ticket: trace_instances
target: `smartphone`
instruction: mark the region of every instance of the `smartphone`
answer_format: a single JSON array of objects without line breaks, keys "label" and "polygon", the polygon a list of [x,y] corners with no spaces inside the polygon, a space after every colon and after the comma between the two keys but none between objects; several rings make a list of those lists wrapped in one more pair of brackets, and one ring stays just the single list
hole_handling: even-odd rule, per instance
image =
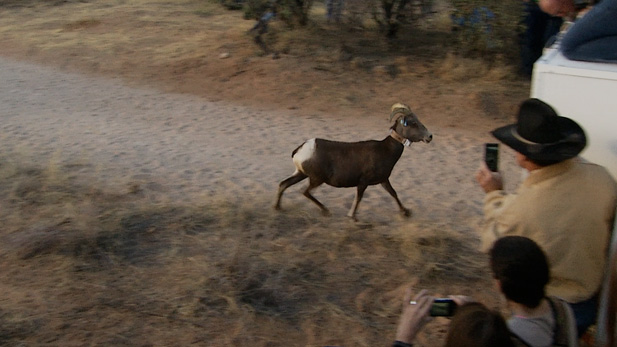
[{"label": "smartphone", "polygon": [[444,298],[436,298],[433,303],[430,310],[430,316],[443,316],[448,317],[453,316],[456,310],[457,305],[452,299]]},{"label": "smartphone", "polygon": [[487,166],[491,171],[496,172],[498,171],[499,143],[486,143],[485,146],[485,161]]}]

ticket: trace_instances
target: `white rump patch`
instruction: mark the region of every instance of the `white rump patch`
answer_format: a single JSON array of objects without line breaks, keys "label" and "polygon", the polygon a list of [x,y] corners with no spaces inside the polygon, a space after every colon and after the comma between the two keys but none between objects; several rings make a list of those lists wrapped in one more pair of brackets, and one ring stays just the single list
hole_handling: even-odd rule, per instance
[{"label": "white rump patch", "polygon": [[314,154],[316,147],[316,142],[314,137],[313,139],[307,140],[300,148],[293,157],[293,162],[297,169],[304,173],[304,171],[302,167],[302,163],[311,158]]}]

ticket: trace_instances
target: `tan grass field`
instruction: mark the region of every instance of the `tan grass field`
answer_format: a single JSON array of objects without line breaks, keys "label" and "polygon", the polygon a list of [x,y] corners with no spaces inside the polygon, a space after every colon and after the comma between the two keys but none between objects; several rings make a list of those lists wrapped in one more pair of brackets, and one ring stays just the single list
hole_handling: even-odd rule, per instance
[{"label": "tan grass field", "polygon": [[[491,129],[511,121],[518,104],[528,95],[529,83],[514,78],[506,67],[457,58],[449,48],[450,33],[438,25],[420,25],[389,46],[377,39],[378,33],[325,24],[322,5],[317,3],[311,26],[288,33],[274,25],[270,36],[279,59],[263,53],[246,32],[255,22],[207,1],[119,1],[0,1],[1,88],[0,181],[0,344],[10,346],[326,346],[387,346],[393,338],[404,288],[412,284],[438,295],[469,294],[497,309],[502,303],[491,281],[484,255],[476,251],[483,195],[472,179]],[[323,218],[316,207],[299,193],[303,183],[286,191],[281,212],[272,210],[278,182],[292,173],[291,151],[305,139],[317,136],[345,141],[381,139],[387,135],[389,107],[395,102],[409,103],[436,138],[429,144],[415,144],[406,150],[390,178],[402,201],[415,212],[411,218],[399,217],[393,200],[379,187],[368,188],[355,224],[344,216],[353,199],[353,189],[319,188],[315,195],[334,212]],[[420,346],[438,346],[445,334],[448,320],[442,317],[429,324],[418,340]],[[516,186],[519,177],[510,151],[503,149],[501,164],[510,190]]]}]

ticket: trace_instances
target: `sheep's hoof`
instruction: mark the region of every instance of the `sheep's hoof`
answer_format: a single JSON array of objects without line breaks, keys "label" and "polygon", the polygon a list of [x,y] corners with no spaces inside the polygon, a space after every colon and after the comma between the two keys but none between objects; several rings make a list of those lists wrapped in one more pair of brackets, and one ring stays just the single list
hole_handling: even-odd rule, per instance
[{"label": "sheep's hoof", "polygon": [[282,210],[281,206],[278,204],[274,205],[273,207],[275,210],[280,211]]},{"label": "sheep's hoof", "polygon": [[406,208],[402,210],[401,209],[401,214],[405,217],[410,217],[412,214],[411,210]]},{"label": "sheep's hoof", "polygon": [[327,217],[331,216],[331,212],[328,210],[327,209],[323,209],[322,211],[322,215]]}]

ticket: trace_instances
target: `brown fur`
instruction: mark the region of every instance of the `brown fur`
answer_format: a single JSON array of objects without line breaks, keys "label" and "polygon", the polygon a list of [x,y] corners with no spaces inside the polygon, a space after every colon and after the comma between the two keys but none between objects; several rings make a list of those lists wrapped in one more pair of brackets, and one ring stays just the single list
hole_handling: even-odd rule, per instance
[{"label": "brown fur", "polygon": [[[310,191],[324,183],[336,187],[357,187],[357,193],[353,204],[348,214],[350,218],[355,219],[356,210],[366,188],[371,185],[380,184],[395,200],[404,216],[410,216],[410,211],[402,205],[389,180],[392,170],[402,154],[405,145],[389,135],[381,141],[372,140],[357,142],[339,142],[322,139],[315,139],[315,148],[312,156],[296,164],[296,172],[291,176],[280,182],[275,208],[280,210],[282,194],[289,187],[309,177],[309,186],[305,189],[303,194],[320,208],[324,214],[328,215],[329,211],[324,205],[311,195]],[[432,135],[407,106],[400,104],[394,104],[392,116],[401,112],[390,129],[411,142],[423,141],[429,143],[432,139]],[[293,151],[293,159],[307,142],[306,142]]]}]

